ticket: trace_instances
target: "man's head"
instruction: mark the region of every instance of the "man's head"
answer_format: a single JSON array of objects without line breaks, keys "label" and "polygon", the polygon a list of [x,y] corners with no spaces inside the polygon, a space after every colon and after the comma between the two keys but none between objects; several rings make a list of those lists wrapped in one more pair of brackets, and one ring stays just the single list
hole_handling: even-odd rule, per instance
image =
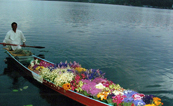
[{"label": "man's head", "polygon": [[11,25],[12,28],[15,33],[17,28],[17,23],[15,22],[14,21]]}]

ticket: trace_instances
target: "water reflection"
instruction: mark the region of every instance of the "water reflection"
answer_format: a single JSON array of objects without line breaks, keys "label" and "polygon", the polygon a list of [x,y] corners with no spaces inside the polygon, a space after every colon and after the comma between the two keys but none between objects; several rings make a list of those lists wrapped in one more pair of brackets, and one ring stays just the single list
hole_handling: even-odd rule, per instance
[{"label": "water reflection", "polygon": [[12,66],[14,66],[12,59],[9,57],[6,58],[7,61],[5,61],[7,65],[6,69],[5,67],[4,70],[4,71],[2,75],[6,75],[10,77],[13,81],[12,82],[12,87],[9,88],[13,89],[17,89],[24,85],[25,81],[26,80],[19,80],[21,76],[22,77],[23,76],[16,71],[17,69],[17,68]]}]

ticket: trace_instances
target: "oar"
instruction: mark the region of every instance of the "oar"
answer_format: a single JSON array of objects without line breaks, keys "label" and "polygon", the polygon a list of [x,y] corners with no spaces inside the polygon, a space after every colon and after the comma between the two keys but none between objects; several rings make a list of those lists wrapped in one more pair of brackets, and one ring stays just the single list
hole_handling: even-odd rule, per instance
[{"label": "oar", "polygon": [[38,46],[30,46],[24,45],[26,46],[21,45],[22,47],[26,47],[37,48],[44,48],[46,47]]},{"label": "oar", "polygon": [[[30,46],[24,45],[26,46],[21,45],[19,46],[26,47],[39,48],[44,48],[46,47],[38,46]],[[0,44],[4,45],[5,44],[5,45],[18,46],[17,44],[11,44],[4,43],[0,43]]]}]

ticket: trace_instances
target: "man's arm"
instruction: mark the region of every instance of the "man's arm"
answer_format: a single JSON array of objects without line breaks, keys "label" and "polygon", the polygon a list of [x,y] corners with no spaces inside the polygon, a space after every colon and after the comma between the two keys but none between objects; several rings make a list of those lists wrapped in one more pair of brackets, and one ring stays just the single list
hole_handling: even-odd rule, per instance
[{"label": "man's arm", "polygon": [[4,44],[2,45],[5,46],[7,45],[4,43],[10,43],[9,37],[10,35],[8,31],[3,41]]},{"label": "man's arm", "polygon": [[22,42],[25,43],[26,41],[26,39],[22,31],[20,33]]},{"label": "man's arm", "polygon": [[23,45],[21,46],[25,47],[26,46],[25,43],[26,39],[22,31],[20,33],[21,35],[21,39],[23,43]]}]

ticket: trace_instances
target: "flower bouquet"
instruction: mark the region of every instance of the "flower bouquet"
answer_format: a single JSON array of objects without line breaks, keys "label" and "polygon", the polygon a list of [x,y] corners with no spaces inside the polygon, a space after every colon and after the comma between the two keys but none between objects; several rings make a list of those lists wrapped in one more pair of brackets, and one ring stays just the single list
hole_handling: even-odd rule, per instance
[{"label": "flower bouquet", "polygon": [[40,75],[45,79],[53,83],[58,87],[61,87],[65,89],[63,90],[71,90],[82,94],[101,101],[115,106],[162,106],[163,104],[161,101],[161,99],[152,95],[145,95],[132,90],[129,90],[125,89],[118,84],[116,84],[104,78],[105,73],[104,73],[100,70],[83,68],[79,63],[73,62],[68,63],[66,62],[61,62],[58,64],[51,64],[45,61],[35,60],[33,61],[32,61],[29,67],[31,70],[35,71],[39,70],[39,75]]}]

